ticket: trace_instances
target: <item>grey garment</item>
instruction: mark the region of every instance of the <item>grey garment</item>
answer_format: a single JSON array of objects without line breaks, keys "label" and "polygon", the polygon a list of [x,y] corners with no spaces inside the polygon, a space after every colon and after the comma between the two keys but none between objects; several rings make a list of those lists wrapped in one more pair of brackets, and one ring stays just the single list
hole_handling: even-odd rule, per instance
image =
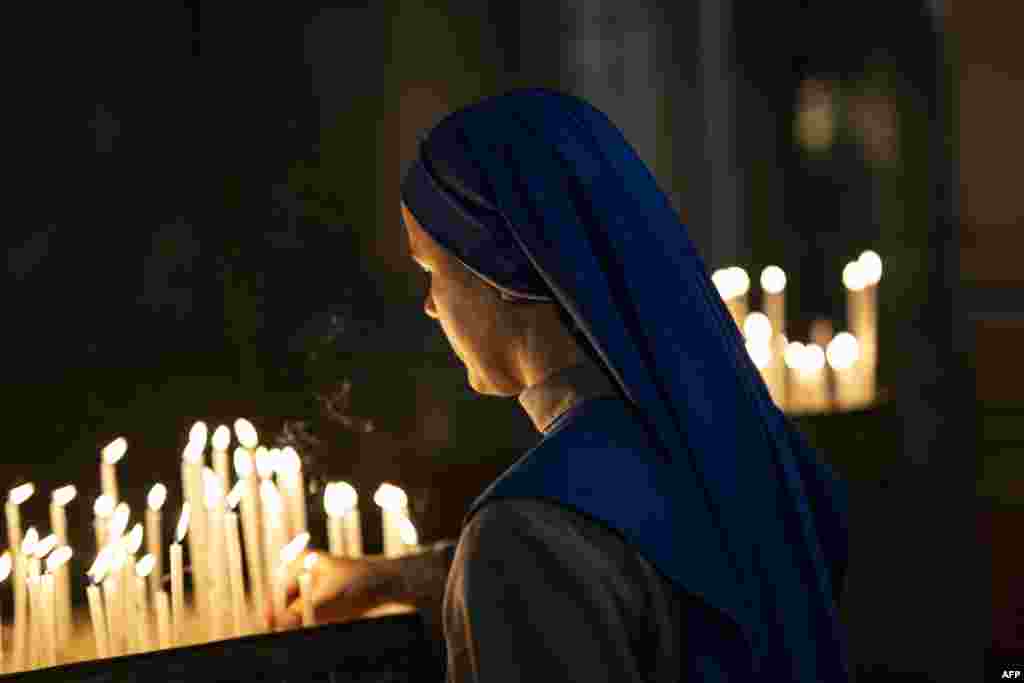
[{"label": "grey garment", "polygon": [[546,432],[560,416],[580,401],[591,398],[618,395],[617,389],[600,367],[588,359],[583,363],[565,368],[552,374],[540,382],[527,388],[519,395],[518,400],[539,432]]},{"label": "grey garment", "polygon": [[483,507],[463,530],[448,577],[443,606],[443,626],[447,649],[447,679],[449,683],[520,681],[681,681],[682,677],[686,598],[618,534],[583,515],[556,504],[532,499],[497,500]]}]

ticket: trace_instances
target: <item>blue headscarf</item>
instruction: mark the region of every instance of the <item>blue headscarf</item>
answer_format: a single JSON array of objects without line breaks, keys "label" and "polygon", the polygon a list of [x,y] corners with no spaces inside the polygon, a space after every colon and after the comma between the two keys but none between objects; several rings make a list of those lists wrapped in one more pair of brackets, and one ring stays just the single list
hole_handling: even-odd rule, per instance
[{"label": "blue headscarf", "polygon": [[425,231],[463,265],[510,300],[555,302],[569,315],[624,396],[638,412],[681,488],[704,493],[698,516],[684,526],[708,530],[686,551],[692,561],[658,569],[735,620],[754,644],[762,675],[785,672],[781,681],[847,681],[845,641],[836,609],[847,562],[847,491],[773,403],[736,327],[675,211],[636,152],[605,115],[581,99],[545,89],[523,89],[492,97],[448,115],[420,142],[420,153],[403,179],[402,200]]}]

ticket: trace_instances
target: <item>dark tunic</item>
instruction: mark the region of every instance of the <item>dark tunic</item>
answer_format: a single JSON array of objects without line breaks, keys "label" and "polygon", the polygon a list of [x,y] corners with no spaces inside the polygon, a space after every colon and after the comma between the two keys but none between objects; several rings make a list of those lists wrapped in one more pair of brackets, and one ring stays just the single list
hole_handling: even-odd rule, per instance
[{"label": "dark tunic", "polygon": [[[448,682],[569,680],[596,683],[603,681],[682,681],[681,651],[688,609],[704,610],[710,620],[718,618],[710,608],[688,599],[614,531],[566,507],[539,500],[498,500],[478,512],[462,531],[448,577],[443,606],[443,628],[447,648]],[[523,392],[518,399],[540,431],[549,432],[568,409],[587,399],[616,394],[599,367],[587,363],[563,370]]]}]

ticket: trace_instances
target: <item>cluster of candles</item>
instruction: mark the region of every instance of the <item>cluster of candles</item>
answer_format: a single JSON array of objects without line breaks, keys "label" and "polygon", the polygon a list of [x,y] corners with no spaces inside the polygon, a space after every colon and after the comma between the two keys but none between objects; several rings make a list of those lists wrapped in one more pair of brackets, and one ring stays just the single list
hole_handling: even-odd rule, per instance
[{"label": "cluster of candles", "polygon": [[[267,448],[259,444],[256,428],[245,418],[233,424],[238,443],[229,461],[231,430],[223,424],[210,437],[203,421],[192,425],[182,459],[182,506],[168,554],[170,570],[169,594],[163,583],[162,512],[168,489],[158,482],[148,491],[144,522],[130,527],[132,509],[119,498],[117,469],[129,446],[122,437],[103,448],[100,460],[102,493],[93,504],[96,556],[88,571],[86,593],[96,657],[103,658],[241,636],[270,630],[262,617],[268,596],[275,610],[284,611],[289,567],[306,551],[310,536],[307,525],[307,499],[301,460],[294,448]],[[35,486],[29,482],[10,490],[6,507],[9,550],[0,556],[0,583],[13,573],[14,611],[11,651],[6,658],[0,636],[0,665],[5,672],[35,669],[84,658],[69,651],[73,621],[69,568],[72,550],[68,544],[66,506],[77,496],[74,485],[53,490],[50,510],[52,533],[43,538],[33,526],[22,535],[21,506],[34,494]],[[363,557],[363,545],[357,491],[345,481],[330,482],[323,491],[329,553],[341,557]],[[373,496],[382,513],[383,551],[386,556],[398,556],[418,549],[418,534],[410,519],[407,495],[399,487],[384,482]],[[303,559],[298,581],[304,627],[314,625],[312,573],[319,555],[310,551]],[[188,546],[191,574],[190,609],[186,615],[184,544]],[[205,463],[208,440],[211,466]],[[138,559],[145,539],[147,553]]]},{"label": "cluster of candles", "polygon": [[744,337],[748,353],[761,374],[775,403],[784,411],[795,414],[853,410],[867,406],[876,401],[878,306],[877,290],[882,273],[882,261],[876,252],[864,251],[858,258],[845,266],[841,277],[847,293],[847,319],[851,329],[834,334],[830,321],[816,321],[807,342],[786,339],[785,303],[786,273],[777,266],[768,266],[761,272],[762,311],[750,312],[748,298],[750,279],[743,269],[735,266],[715,271],[711,279]]}]

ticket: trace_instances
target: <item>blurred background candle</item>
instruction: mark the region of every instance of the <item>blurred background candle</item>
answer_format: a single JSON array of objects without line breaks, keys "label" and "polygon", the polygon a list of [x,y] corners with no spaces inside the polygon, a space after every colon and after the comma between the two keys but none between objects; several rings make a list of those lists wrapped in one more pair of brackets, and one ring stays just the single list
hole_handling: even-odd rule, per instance
[{"label": "blurred background candle", "polygon": [[861,383],[857,379],[856,364],[859,354],[858,343],[855,337],[847,332],[840,332],[830,342],[826,351],[826,357],[828,364],[832,371],[834,379],[836,405],[839,410],[851,410],[862,403]]},{"label": "blurred background candle", "polygon": [[283,504],[279,493],[274,483],[268,479],[264,479],[260,486],[260,492],[263,527],[263,539],[262,546],[265,552],[265,565],[264,570],[268,583],[276,580],[277,563],[285,543],[284,528],[282,524]]},{"label": "blurred background candle", "polygon": [[184,644],[184,588],[182,548],[181,543],[189,529],[190,517],[190,504],[187,500],[183,505],[177,526],[174,541],[170,547],[171,583],[172,619],[173,629],[173,646],[179,646]]},{"label": "blurred background candle", "polygon": [[154,559],[154,568],[149,574],[150,589],[155,593],[158,589],[163,571],[162,560],[162,508],[167,498],[167,488],[161,483],[156,483],[149,491],[147,497],[147,508],[145,512],[147,551]]},{"label": "blurred background candle", "polygon": [[763,269],[760,277],[763,299],[762,306],[764,314],[768,317],[772,332],[770,343],[771,355],[770,371],[776,392],[771,395],[781,410],[786,410],[786,368],[784,360],[786,324],[785,309],[785,290],[787,282],[786,274],[780,267],[772,265]]},{"label": "blurred background candle", "polygon": [[220,425],[214,432],[211,442],[211,459],[215,473],[220,479],[221,490],[225,492],[230,489],[229,456],[228,449],[230,444],[231,430],[225,425]]},{"label": "blurred background candle", "polygon": [[742,326],[748,312],[749,277],[744,269],[735,266],[717,270],[712,276],[712,281],[726,305],[738,329],[742,330]]},{"label": "blurred background candle", "polygon": [[105,658],[110,656],[107,635],[107,625],[99,588],[94,577],[90,576],[91,583],[87,586],[86,591],[96,649],[97,658]]},{"label": "blurred background candle", "polygon": [[878,351],[878,287],[882,274],[882,262],[877,253],[869,250],[862,253],[858,259],[864,283],[863,293],[864,305],[862,335],[858,338],[861,343],[864,392],[867,402],[876,401],[876,386]]},{"label": "blurred background candle", "polygon": [[301,469],[301,460],[296,450],[289,446],[282,449],[279,454],[277,470],[283,496],[288,507],[290,527],[289,536],[307,531],[303,475]]},{"label": "blurred background candle", "polygon": [[[242,568],[241,541],[239,531],[239,516],[234,512],[243,494],[243,482],[239,482],[232,490],[228,497],[228,504],[229,510],[225,515],[225,536],[229,563],[228,563],[231,609],[233,629],[233,635],[238,638],[246,633],[246,622],[245,615],[248,608],[245,597]],[[256,603],[258,609],[263,609],[263,603]]]},{"label": "blurred background candle", "polygon": [[98,553],[106,544],[110,522],[115,508],[115,504],[112,498],[102,493],[95,501],[93,508],[94,516],[94,527],[96,542],[96,549]]},{"label": "blurred background candle", "polygon": [[386,482],[381,484],[374,496],[374,502],[380,507],[382,516],[383,554],[387,557],[394,557],[403,554],[403,544],[400,533],[399,526],[400,519],[409,517],[408,500],[404,491],[400,488]]},{"label": "blurred background candle", "polygon": [[163,649],[172,647],[172,635],[170,611],[167,592],[163,590],[158,590],[155,594],[156,617],[158,640],[158,646]]},{"label": "blurred background candle", "polygon": [[[868,300],[865,291],[867,284],[867,274],[861,262],[857,261],[852,261],[845,266],[841,276],[846,292],[847,303],[846,308],[849,330],[857,340],[861,351],[861,359],[864,360],[864,338],[868,334],[866,329],[869,317],[867,311]],[[865,382],[864,373],[860,372],[860,381]]]},{"label": "blurred background candle", "polygon": [[[62,564],[56,571],[56,596],[58,604],[59,618],[57,622],[58,636],[58,643],[61,647],[68,642],[71,632],[72,617],[70,595],[70,572],[67,564]],[[68,546],[66,506],[76,497],[77,492],[74,485],[66,485],[53,491],[51,495],[50,511],[51,527],[58,540],[60,546]]]},{"label": "blurred background candle", "polygon": [[20,506],[28,500],[34,492],[34,484],[26,483],[12,489],[9,493],[8,500],[5,507],[9,547],[16,552],[22,546],[22,532]]},{"label": "blurred background candle", "polygon": [[798,373],[802,375],[802,383],[807,392],[809,410],[814,413],[820,413],[827,412],[829,405],[829,397],[826,372],[825,371],[825,357],[824,350],[819,345],[812,343],[804,346],[804,363]]},{"label": "blurred background candle", "polygon": [[137,627],[139,632],[139,644],[142,651],[148,651],[153,649],[152,629],[147,584],[155,569],[156,559],[153,554],[147,553],[137,562],[135,570],[135,594],[136,600],[135,609],[138,615]]},{"label": "blurred background candle", "polygon": [[234,453],[234,463],[236,475],[242,485],[241,516],[245,547],[245,558],[248,570],[249,582],[254,604],[263,609],[266,594],[265,563],[261,545],[262,528],[259,515],[259,484],[255,475],[255,467],[252,453],[243,447],[238,447]]},{"label": "blurred background candle", "polygon": [[779,393],[776,369],[773,364],[772,348],[773,332],[769,318],[764,313],[754,311],[748,314],[744,322],[743,329],[748,352],[759,371],[766,385],[773,400],[778,404],[779,398]]},{"label": "blurred background candle", "polygon": [[206,554],[208,582],[206,586],[206,595],[209,618],[208,628],[211,638],[227,638],[226,617],[230,618],[230,597],[228,591],[227,563],[224,524],[224,494],[220,479],[212,469],[204,468],[204,493],[208,524],[209,542],[205,548]]},{"label": "blurred background candle", "polygon": [[115,504],[119,501],[119,496],[116,473],[116,466],[126,453],[128,443],[124,437],[119,437],[103,448],[101,455],[101,476],[102,492],[113,500]]},{"label": "blurred background candle", "polygon": [[415,552],[419,549],[418,540],[418,533],[412,521],[407,517],[401,517],[398,521],[399,536],[403,547],[403,554]]},{"label": "blurred background candle", "polygon": [[26,483],[11,489],[5,508],[10,551],[14,554],[13,560],[14,578],[14,640],[12,650],[12,666],[19,670],[25,666],[27,651],[27,623],[28,616],[27,571],[27,558],[22,551],[24,544],[22,534],[20,506],[29,499],[34,492],[34,484]]},{"label": "blurred background candle", "polygon": [[199,559],[204,557],[203,550],[206,546],[206,518],[203,486],[204,450],[206,436],[205,423],[201,429],[194,425],[190,438],[195,434],[196,438],[188,442],[183,455],[183,473],[185,480],[185,499],[189,504],[190,511],[188,541],[192,574],[193,596],[193,608],[200,611],[200,620],[205,622],[205,611],[203,602],[197,598],[197,592],[201,591],[206,581],[206,564]]},{"label": "blurred background candle", "polygon": [[143,527],[141,523],[136,523],[124,539],[125,562],[123,567],[121,580],[122,586],[122,606],[124,613],[126,633],[127,639],[134,649],[138,647],[138,622],[139,615],[135,607],[137,600],[135,596],[136,574],[136,556],[142,545],[143,537]]}]

